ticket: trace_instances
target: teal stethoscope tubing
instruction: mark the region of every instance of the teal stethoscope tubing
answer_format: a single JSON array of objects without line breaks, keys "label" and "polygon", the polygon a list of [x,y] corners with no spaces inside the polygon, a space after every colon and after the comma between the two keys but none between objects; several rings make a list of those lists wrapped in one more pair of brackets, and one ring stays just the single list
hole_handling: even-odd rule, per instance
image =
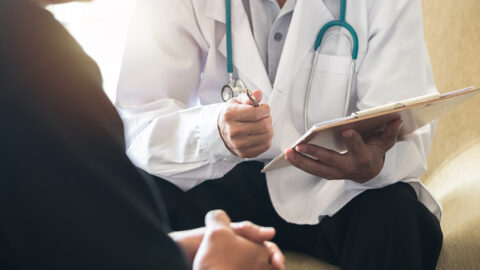
[{"label": "teal stethoscope tubing", "polygon": [[226,37],[227,57],[227,71],[229,76],[229,80],[232,81],[233,79],[233,66],[232,45],[232,40],[231,19],[231,0],[225,0],[226,23]]},{"label": "teal stethoscope tubing", "polygon": [[359,47],[358,36],[355,30],[351,25],[347,23],[345,19],[346,15],[346,0],[340,0],[340,14],[339,19],[329,22],[322,27],[319,32],[316,39],[314,47],[315,52],[315,56],[313,62],[312,69],[309,78],[305,100],[304,107],[304,123],[305,131],[309,130],[308,110],[309,104],[309,98],[313,81],[319,53],[319,49],[321,48],[322,42],[327,31],[331,28],[337,26],[341,27],[347,30],[350,34],[352,38],[352,50],[351,54],[352,60],[348,83],[346,96],[345,101],[343,116],[346,116],[347,114],[350,101],[351,91],[353,83],[353,77],[355,73],[356,69],[356,59],[357,61]]},{"label": "teal stethoscope tubing", "polygon": [[[348,110],[353,79],[356,67],[356,62],[358,55],[359,45],[357,33],[351,25],[347,23],[345,19],[346,15],[346,0],[341,0],[339,19],[329,22],[321,28],[316,38],[314,46],[315,54],[306,93],[304,111],[305,130],[308,131],[308,104],[309,96],[314,76],[314,71],[316,68],[319,50],[321,47],[323,39],[327,31],[331,28],[337,26],[344,28],[349,32],[352,38],[352,54],[351,52],[352,61],[348,85],[345,107],[344,108],[344,117]],[[229,80],[233,82],[233,69],[232,42],[231,19],[231,0],[225,0],[226,26],[227,67],[227,71],[229,76]]]},{"label": "teal stethoscope tubing", "polygon": [[345,19],[346,13],[346,0],[340,0],[341,2],[340,13],[339,20],[335,20],[328,23],[322,27],[317,36],[314,49],[317,51],[321,44],[324,36],[328,29],[335,26],[339,26],[344,28],[349,31],[351,35],[353,40],[352,59],[356,60],[358,56],[359,45],[357,33],[351,25],[347,23]]}]

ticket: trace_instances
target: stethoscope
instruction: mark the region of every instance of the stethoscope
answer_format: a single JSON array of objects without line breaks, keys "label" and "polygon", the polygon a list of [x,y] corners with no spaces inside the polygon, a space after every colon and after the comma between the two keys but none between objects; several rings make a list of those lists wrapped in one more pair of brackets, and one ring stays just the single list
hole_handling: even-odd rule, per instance
[{"label": "stethoscope", "polygon": [[[316,68],[319,52],[326,33],[331,27],[338,26],[344,28],[350,33],[352,40],[350,40],[346,34],[341,32],[332,32],[332,34],[339,34],[347,38],[351,45],[352,49],[351,55],[352,60],[348,83],[343,116],[347,114],[350,101],[351,91],[353,83],[353,79],[356,69],[356,62],[358,55],[359,45],[357,33],[351,25],[347,23],[345,19],[346,11],[346,0],[340,0],[341,2],[339,19],[329,22],[322,27],[319,32],[316,39],[314,48],[315,54],[309,78],[304,105],[304,121],[305,131],[308,131],[308,114],[309,98]],[[246,87],[242,80],[237,77],[235,79],[233,70],[232,43],[231,18],[231,0],[225,0],[226,24],[226,38],[227,60],[227,70],[229,79],[229,83],[222,88],[221,92],[222,98],[225,102],[246,92]]]}]

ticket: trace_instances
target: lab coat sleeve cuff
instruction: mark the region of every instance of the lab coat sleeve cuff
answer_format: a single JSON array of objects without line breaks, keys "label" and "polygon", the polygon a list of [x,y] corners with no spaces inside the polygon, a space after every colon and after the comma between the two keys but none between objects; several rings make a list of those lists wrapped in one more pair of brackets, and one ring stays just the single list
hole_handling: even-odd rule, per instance
[{"label": "lab coat sleeve cuff", "polygon": [[212,164],[218,163],[220,161],[226,163],[239,163],[242,159],[234,155],[226,146],[223,140],[220,135],[218,128],[218,121],[220,114],[224,108],[225,104],[223,103],[218,103],[205,106],[202,111],[199,123],[200,137],[200,141],[202,148],[206,150],[209,156],[210,162]]}]

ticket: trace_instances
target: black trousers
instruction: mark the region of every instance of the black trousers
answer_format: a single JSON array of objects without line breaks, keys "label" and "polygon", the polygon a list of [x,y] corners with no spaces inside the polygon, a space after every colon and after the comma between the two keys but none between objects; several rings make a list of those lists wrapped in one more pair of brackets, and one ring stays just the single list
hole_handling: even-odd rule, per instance
[{"label": "black trousers", "polygon": [[308,254],[345,269],[435,269],[441,248],[443,236],[438,219],[418,200],[414,191],[408,184],[400,183],[380,189],[365,191],[351,201],[334,216],[325,218],[317,225],[299,225],[286,222],[276,213],[270,200],[264,175],[260,173],[263,164],[256,162],[245,162],[238,165],[221,179],[207,181],[186,192],[184,192],[165,180],[158,179],[157,184],[166,202],[169,217],[174,230],[181,230],[204,226],[204,215],[211,209],[224,209],[234,221],[249,220],[262,226],[273,226],[278,230],[274,240],[282,249],[296,251]]}]

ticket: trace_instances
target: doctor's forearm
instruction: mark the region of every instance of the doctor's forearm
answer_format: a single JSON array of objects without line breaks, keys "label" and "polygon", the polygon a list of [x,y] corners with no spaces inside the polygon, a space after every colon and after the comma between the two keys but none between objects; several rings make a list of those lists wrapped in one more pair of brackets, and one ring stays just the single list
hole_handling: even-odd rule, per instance
[{"label": "doctor's forearm", "polygon": [[132,109],[129,114],[123,113],[126,130],[133,130],[128,135],[128,146],[127,151],[129,156],[136,165],[150,173],[175,183],[184,189],[188,189],[204,180],[221,177],[242,160],[233,155],[225,146],[219,134],[217,126],[218,115],[223,108],[224,104],[214,104],[206,106],[199,106],[189,109],[169,108],[174,111],[170,113],[164,108],[153,109],[147,113],[135,113]]}]

